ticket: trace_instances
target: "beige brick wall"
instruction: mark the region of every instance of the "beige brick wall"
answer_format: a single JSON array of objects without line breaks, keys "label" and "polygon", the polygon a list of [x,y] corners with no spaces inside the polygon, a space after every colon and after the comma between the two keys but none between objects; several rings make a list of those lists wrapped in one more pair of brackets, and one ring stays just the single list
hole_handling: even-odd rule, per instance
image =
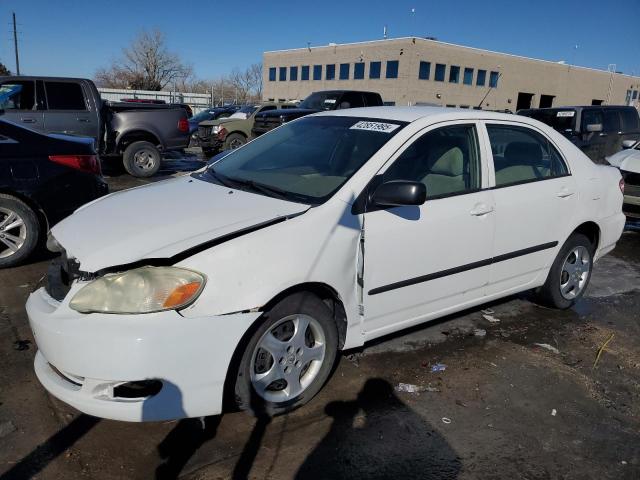
[{"label": "beige brick wall", "polygon": [[[640,77],[618,74],[498,53],[418,38],[405,38],[349,44],[325,46],[263,53],[264,78],[263,99],[303,99],[313,91],[345,88],[380,92],[384,100],[403,105],[426,102],[448,105],[477,106],[485,95],[489,93],[482,106],[486,109],[507,109],[515,111],[519,92],[533,93],[532,106],[537,108],[542,94],[556,96],[552,105],[589,105],[594,98],[606,101],[611,83],[610,104],[624,104],[628,89],[640,90]],[[399,60],[398,79],[385,79],[386,60]],[[269,81],[269,67],[287,67],[287,81],[278,81],[278,71],[275,81]],[[369,66],[371,61],[382,61],[381,79],[369,79]],[[431,62],[430,80],[420,80],[418,74],[420,60]],[[446,64],[445,82],[434,82],[436,63]],[[365,62],[365,79],[354,80],[354,62]],[[448,83],[451,65],[460,66],[459,84]],[[474,68],[473,85],[463,85],[464,67]],[[501,73],[497,89],[489,89],[489,75],[492,70]],[[325,80],[325,68],[327,64],[336,64],[336,80]],[[350,63],[349,80],[339,80],[340,63]],[[485,87],[476,86],[477,69],[487,70]],[[313,65],[322,64],[322,81],[313,81]],[[300,81],[302,65],[310,65],[310,81]],[[298,66],[298,81],[288,81],[290,66]]]}]

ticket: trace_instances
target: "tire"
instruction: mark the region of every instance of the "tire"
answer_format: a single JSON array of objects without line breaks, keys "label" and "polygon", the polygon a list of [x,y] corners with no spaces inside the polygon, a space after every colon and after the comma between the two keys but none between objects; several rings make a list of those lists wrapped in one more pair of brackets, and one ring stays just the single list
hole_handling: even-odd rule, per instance
[{"label": "tire", "polygon": [[27,258],[37,247],[41,234],[41,228],[36,214],[26,203],[10,195],[0,194],[0,268],[15,266]]},{"label": "tire", "polygon": [[[573,305],[583,296],[590,281],[593,265],[593,256],[594,246],[584,234],[573,233],[560,250],[550,270],[545,284],[538,290],[537,294],[541,303],[552,308],[565,309],[569,308]],[[576,271],[576,263],[579,267]],[[577,262],[579,257],[581,261]]]},{"label": "tire", "polygon": [[231,133],[225,138],[224,145],[224,150],[230,150],[238,148],[242,146],[247,143],[247,138],[243,135],[239,133]]},{"label": "tire", "polygon": [[142,178],[150,177],[156,173],[160,168],[162,158],[160,153],[156,146],[149,142],[145,141],[138,141],[130,144],[125,150],[123,156],[123,164],[127,172],[132,176]]},{"label": "tire", "polygon": [[[337,328],[330,310],[324,302],[314,294],[302,292],[293,294],[283,299],[262,316],[262,320],[248,342],[239,364],[235,384],[235,393],[236,401],[240,409],[247,410],[258,416],[272,416],[287,413],[305,404],[319,392],[331,374],[337,354],[338,338]],[[301,326],[305,328],[304,336],[299,334]],[[299,381],[295,382],[296,375]],[[314,360],[308,361],[312,356]]]}]

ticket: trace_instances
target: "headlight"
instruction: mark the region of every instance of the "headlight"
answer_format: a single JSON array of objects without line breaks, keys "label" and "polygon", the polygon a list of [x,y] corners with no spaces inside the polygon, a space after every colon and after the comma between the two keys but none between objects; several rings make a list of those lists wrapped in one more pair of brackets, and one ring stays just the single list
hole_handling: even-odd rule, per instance
[{"label": "headlight", "polygon": [[220,130],[221,126],[220,125],[216,125],[212,127],[212,133],[217,134]]},{"label": "headlight", "polygon": [[91,282],[80,290],[72,299],[69,305],[72,309],[84,313],[99,312],[104,313],[135,314],[156,312],[166,310],[175,310],[186,306],[194,301],[200,295],[205,283],[205,276],[193,271],[175,267],[153,267],[147,266],[122,273],[109,274]]}]

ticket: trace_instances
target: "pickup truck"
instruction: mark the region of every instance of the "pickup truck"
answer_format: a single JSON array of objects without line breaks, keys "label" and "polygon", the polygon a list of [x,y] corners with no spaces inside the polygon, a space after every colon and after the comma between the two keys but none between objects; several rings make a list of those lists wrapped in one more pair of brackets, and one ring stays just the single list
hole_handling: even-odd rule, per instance
[{"label": "pickup truck", "polygon": [[206,156],[212,156],[222,150],[229,150],[239,148],[251,139],[251,133],[256,115],[269,111],[288,111],[295,108],[296,105],[278,102],[268,102],[263,104],[247,105],[244,106],[227,118],[220,118],[216,120],[204,121],[199,124],[197,136],[198,142]]},{"label": "pickup truck", "polygon": [[348,90],[330,90],[311,93],[297,108],[282,110],[284,109],[273,110],[257,114],[255,120],[252,131],[253,138],[259,136],[291,120],[322,111],[362,107],[383,106],[383,101],[379,93]]},{"label": "pickup truck", "polygon": [[189,125],[185,109],[181,106],[103,101],[94,83],[89,79],[23,76],[0,78],[0,107],[4,112],[4,119],[46,134],[57,133],[93,138],[100,157],[120,157],[128,173],[140,177],[148,177],[156,173],[160,167],[162,150],[179,150],[187,147],[189,143]]}]

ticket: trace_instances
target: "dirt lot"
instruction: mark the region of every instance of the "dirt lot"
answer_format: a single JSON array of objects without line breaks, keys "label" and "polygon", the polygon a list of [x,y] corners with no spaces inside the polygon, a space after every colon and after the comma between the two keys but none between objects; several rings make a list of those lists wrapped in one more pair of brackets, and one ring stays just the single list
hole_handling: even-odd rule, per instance
[{"label": "dirt lot", "polygon": [[[287,416],[257,420],[241,412],[216,417],[160,423],[134,424],[103,420],[82,415],[48,395],[39,384],[31,367],[36,350],[23,307],[28,293],[44,273],[49,259],[44,255],[23,267],[0,271],[0,480],[36,478],[146,479],[157,478],[217,479],[221,478],[322,479],[358,478],[489,479],[640,479],[640,233],[625,233],[616,251],[598,263],[586,297],[573,309],[560,312],[537,307],[524,295],[485,306],[376,342],[357,352],[346,352],[325,389],[307,406]],[[167,162],[162,177],[202,165],[196,157]],[[114,190],[142,183],[123,175],[108,179]],[[610,338],[608,345],[594,368],[597,350]],[[494,322],[485,319],[481,310],[489,308]],[[431,372],[435,364],[447,365],[443,371]]]}]

